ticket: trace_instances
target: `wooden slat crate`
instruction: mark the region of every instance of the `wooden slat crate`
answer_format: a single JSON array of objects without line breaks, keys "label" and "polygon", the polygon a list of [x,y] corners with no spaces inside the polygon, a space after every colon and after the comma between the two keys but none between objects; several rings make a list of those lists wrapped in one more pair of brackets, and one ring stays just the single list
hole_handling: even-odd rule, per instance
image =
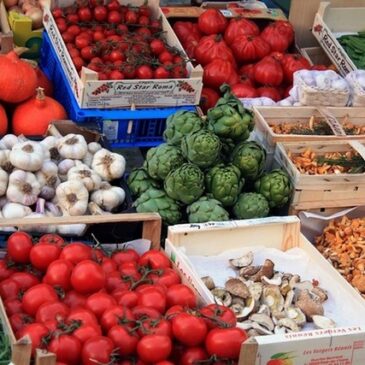
[{"label": "wooden slat crate", "polygon": [[13,34],[11,30],[7,19],[5,7],[3,1],[0,0],[0,54],[5,54],[9,52],[13,49]]},{"label": "wooden slat crate", "polygon": [[[93,216],[54,217],[22,219],[4,219],[0,220],[0,227],[19,226],[50,225],[69,224],[69,225],[77,223],[91,224],[114,223],[143,222],[142,237],[137,237],[151,240],[151,248],[160,249],[161,227],[161,217],[156,213],[131,213],[129,214],[121,214]],[[31,345],[28,338],[24,338],[17,341],[8,320],[3,303],[0,297],[0,319],[5,331],[9,336],[12,347],[12,362],[16,365],[27,365],[31,364]],[[35,365],[56,365],[56,358],[54,354],[38,349],[35,356]]]},{"label": "wooden slat crate", "polygon": [[353,150],[357,150],[357,146],[351,142],[340,141],[336,142],[308,142],[299,143],[287,142],[278,143],[275,153],[275,160],[289,175],[294,186],[294,192],[291,204],[291,212],[295,213],[296,211],[312,209],[346,207],[363,205],[365,201],[365,173],[359,173],[354,174],[348,173],[340,174],[312,175],[300,173],[290,158],[288,153],[294,155],[299,154],[309,149],[314,152],[319,156],[329,152],[345,152]]}]

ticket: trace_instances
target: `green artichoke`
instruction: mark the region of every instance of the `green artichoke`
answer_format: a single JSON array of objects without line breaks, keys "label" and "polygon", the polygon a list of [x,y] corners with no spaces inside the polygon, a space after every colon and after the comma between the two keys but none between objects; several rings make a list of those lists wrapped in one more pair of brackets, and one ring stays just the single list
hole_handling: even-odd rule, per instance
[{"label": "green artichoke", "polygon": [[206,168],[211,166],[216,163],[219,157],[221,149],[221,143],[218,137],[213,133],[207,130],[203,129],[204,130],[197,131],[183,138],[181,146],[184,157],[188,159],[191,163],[195,164],[201,168]]},{"label": "green artichoke", "polygon": [[162,144],[157,147],[152,148],[148,150],[146,157],[146,165],[148,174],[154,179],[160,180],[164,180],[170,171],[182,165],[185,161],[182,153],[180,148],[166,144]]},{"label": "green artichoke", "polygon": [[159,182],[158,182],[150,177],[147,172],[146,169],[142,168],[137,168],[132,170],[128,178],[127,182],[131,192],[133,196],[139,196],[143,193],[150,188],[159,188],[160,186]]},{"label": "green artichoke", "polygon": [[252,180],[257,180],[261,176],[263,172],[265,167],[266,155],[266,151],[257,142],[253,141],[245,141],[247,142],[242,142],[236,146],[231,155],[231,162],[240,169],[243,177]]},{"label": "green artichoke", "polygon": [[134,205],[136,208],[137,212],[141,213],[154,212],[159,213],[162,219],[166,224],[171,225],[175,224],[180,223],[182,217],[181,208],[179,204],[174,200],[167,196],[167,194],[162,190],[151,188],[146,191],[135,201]]},{"label": "green artichoke", "polygon": [[164,183],[164,187],[167,194],[170,198],[177,200],[185,204],[190,204],[197,200],[204,192],[204,175],[202,171],[196,165],[189,163],[185,163],[180,167],[170,172],[166,178]]},{"label": "green artichoke", "polygon": [[208,129],[212,131],[222,139],[231,139],[235,141],[242,141],[246,140],[253,129],[253,116],[251,112],[245,109],[239,99],[234,96],[226,85],[223,85],[222,91],[226,91],[223,97],[219,99],[215,107],[208,110],[207,114],[208,120]]},{"label": "green artichoke", "polygon": [[196,131],[200,130],[204,128],[204,123],[197,113],[184,110],[182,110],[168,117],[166,123],[166,128],[163,135],[166,142],[172,145],[180,146],[182,138],[187,135]]},{"label": "green artichoke", "polygon": [[292,193],[292,185],[289,177],[283,170],[277,169],[273,170],[269,173],[264,174],[260,179],[255,182],[255,190],[265,196],[268,201],[271,208],[277,207],[279,208],[284,206],[290,201]]},{"label": "green artichoke", "polygon": [[241,174],[239,170],[236,166],[232,165],[224,166],[226,165],[217,165],[209,170],[206,176],[206,187],[207,191],[211,194],[213,198],[219,201],[225,206],[232,206],[236,202],[244,184],[244,179],[241,178]]},{"label": "green artichoke", "polygon": [[269,204],[266,198],[262,194],[256,193],[250,192],[252,193],[246,193],[240,194],[236,203],[233,208],[233,211],[236,218],[241,219],[262,218],[268,216],[270,209]]},{"label": "green artichoke", "polygon": [[225,221],[229,220],[229,215],[227,211],[223,208],[221,202],[215,199],[209,198],[204,196],[189,206],[187,208],[188,219],[189,223],[202,223],[212,221]]}]

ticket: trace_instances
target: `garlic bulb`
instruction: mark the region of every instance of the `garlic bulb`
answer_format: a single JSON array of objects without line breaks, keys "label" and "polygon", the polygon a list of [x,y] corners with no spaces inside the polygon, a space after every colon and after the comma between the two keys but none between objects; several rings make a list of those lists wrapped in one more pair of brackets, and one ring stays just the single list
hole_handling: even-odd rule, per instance
[{"label": "garlic bulb", "polygon": [[63,235],[82,236],[84,233],[87,227],[86,224],[71,224],[67,225],[58,225],[56,226],[57,230],[57,233]]},{"label": "garlic bulb", "polygon": [[92,142],[88,144],[88,151],[92,154],[94,155],[95,153],[101,149],[102,149],[102,147],[99,143],[95,142]]},{"label": "garlic bulb", "polygon": [[111,152],[105,149],[101,149],[95,153],[92,164],[92,167],[104,180],[109,181],[119,178],[123,175],[125,170],[126,162],[123,156],[119,154]]},{"label": "garlic bulb", "polygon": [[109,211],[109,212],[123,203],[125,199],[125,192],[121,187],[112,186],[106,182],[102,182],[100,189],[96,191],[91,194],[91,201],[95,203],[104,210]]},{"label": "garlic bulb", "polygon": [[33,173],[20,170],[15,170],[9,175],[9,179],[8,188],[6,194],[9,201],[22,204],[28,206],[33,205],[36,201],[41,189],[41,187],[37,179]]},{"label": "garlic bulb", "polygon": [[6,148],[7,149],[12,149],[14,145],[15,145],[19,142],[18,137],[13,134],[6,134],[1,140],[1,144],[3,144]]},{"label": "garlic bulb", "polygon": [[26,142],[18,143],[12,149],[10,153],[10,161],[12,165],[20,169],[27,171],[36,171],[40,169],[44,160],[44,151],[42,146],[38,143],[31,141]]},{"label": "garlic bulb", "polygon": [[68,181],[76,180],[81,181],[85,186],[89,192],[98,189],[100,186],[102,181],[100,176],[94,171],[90,169],[87,165],[83,164],[82,164],[71,168],[68,172],[67,177]]},{"label": "garlic bulb", "polygon": [[41,191],[39,196],[47,200],[52,200],[55,195],[55,189],[61,182],[58,176],[58,167],[54,162],[50,161],[45,161],[42,166],[41,170],[36,173],[36,176],[41,186]]},{"label": "garlic bulb", "polygon": [[32,209],[27,206],[17,203],[8,202],[2,209],[2,214],[4,218],[9,219],[18,218],[22,218],[32,213]]},{"label": "garlic bulb", "polygon": [[8,184],[8,173],[1,168],[0,169],[0,196],[3,196],[6,192]]},{"label": "garlic bulb", "polygon": [[88,151],[82,161],[83,163],[84,164],[88,166],[89,167],[91,167],[94,155]]},{"label": "garlic bulb", "polygon": [[39,143],[45,146],[49,149],[54,148],[52,147],[57,147],[58,142],[58,138],[54,136],[48,136],[44,139]]},{"label": "garlic bulb", "polygon": [[72,180],[61,183],[56,190],[56,197],[59,205],[63,212],[69,215],[73,216],[82,215],[86,213],[88,202],[89,194],[86,188],[83,183],[77,180]]},{"label": "garlic bulb", "polygon": [[67,176],[68,171],[73,167],[76,165],[75,160],[70,159],[66,159],[62,161],[58,164],[58,174],[62,176],[65,175]]},{"label": "garlic bulb", "polygon": [[88,209],[92,216],[93,215],[109,215],[113,213],[107,212],[105,211],[100,208],[96,203],[92,202],[91,201],[88,205]]},{"label": "garlic bulb", "polygon": [[11,164],[10,159],[10,150],[0,150],[0,167],[4,170],[9,173],[13,170],[14,166]]},{"label": "garlic bulb", "polygon": [[[0,231],[3,232],[15,232],[16,230],[16,228],[14,227],[0,227]],[[0,220],[5,218],[0,210]],[[10,362],[9,365],[11,364]]]},{"label": "garlic bulb", "polygon": [[58,150],[60,154],[63,158],[72,159],[83,159],[88,151],[88,147],[84,137],[81,135],[72,134],[68,134],[60,139],[58,143]]}]

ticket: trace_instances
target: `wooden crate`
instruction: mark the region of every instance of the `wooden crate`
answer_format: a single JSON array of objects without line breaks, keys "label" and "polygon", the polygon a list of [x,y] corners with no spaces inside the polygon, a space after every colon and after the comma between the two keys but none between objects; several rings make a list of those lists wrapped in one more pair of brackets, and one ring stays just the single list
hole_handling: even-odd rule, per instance
[{"label": "wooden crate", "polygon": [[301,52],[304,57],[309,61],[311,65],[319,65],[319,64],[327,66],[333,65],[331,61],[321,47],[308,47],[306,48],[301,48]]},{"label": "wooden crate", "polygon": [[5,8],[4,3],[0,0],[0,54],[5,54],[13,50],[13,34],[10,28],[7,17]]},{"label": "wooden crate", "polygon": [[[292,352],[294,365],[322,364],[338,364],[359,365],[365,363],[365,347],[358,351],[353,351],[355,341],[363,341],[365,334],[365,328],[362,324],[365,307],[365,302],[358,293],[324,258],[316,249],[300,232],[300,224],[298,218],[294,217],[277,218],[279,217],[238,221],[197,224],[191,225],[187,224],[169,227],[168,235],[165,245],[165,250],[183,276],[200,294],[200,301],[205,304],[213,302],[212,296],[205,286],[189,258],[194,255],[209,256],[217,255],[226,250],[249,247],[254,245],[286,251],[292,248],[298,247],[304,250],[308,255],[313,272],[319,271],[326,272],[328,283],[322,283],[327,289],[332,288],[330,292],[339,290],[346,298],[346,302],[348,306],[355,306],[351,310],[357,310],[359,321],[355,326],[338,328],[331,330],[317,330],[281,335],[259,336],[248,340],[242,344],[239,365],[260,365],[269,364],[274,355],[284,352]],[[341,358],[342,362],[336,362],[335,355]],[[343,311],[350,310],[347,306]]]},{"label": "wooden crate", "polygon": [[357,146],[357,141],[349,142],[339,141],[337,142],[300,142],[296,143],[288,142],[284,142],[278,143],[275,153],[275,160],[289,175],[294,186],[294,192],[291,204],[291,212],[294,213],[301,210],[324,208],[331,208],[357,206],[364,204],[365,198],[365,173],[353,174],[341,174],[313,175],[301,174],[289,157],[288,152],[295,154],[299,154],[309,149],[319,155],[323,155],[329,152],[346,152],[354,149],[363,153]]},{"label": "wooden crate", "polygon": [[[129,214],[119,214],[100,216],[91,216],[55,217],[24,219],[2,219],[0,222],[0,227],[36,225],[52,225],[67,224],[71,225],[76,223],[92,224],[138,222],[143,222],[142,238],[147,239],[151,241],[151,248],[160,249],[161,227],[161,217],[156,213],[131,213]],[[0,297],[0,320],[3,324],[4,330],[8,335],[12,346],[12,362],[16,365],[29,365],[31,362],[31,345],[28,338],[24,338],[17,341],[8,320],[3,303]],[[35,365],[55,365],[56,359],[54,354],[37,349],[35,361]]]}]

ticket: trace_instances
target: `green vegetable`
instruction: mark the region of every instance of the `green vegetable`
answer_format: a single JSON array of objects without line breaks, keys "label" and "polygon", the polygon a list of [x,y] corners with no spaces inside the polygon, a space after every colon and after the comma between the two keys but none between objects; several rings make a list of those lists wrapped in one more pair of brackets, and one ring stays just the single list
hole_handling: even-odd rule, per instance
[{"label": "green vegetable", "polygon": [[0,323],[0,365],[8,365],[11,361],[11,349],[10,340],[9,336],[5,334],[2,327],[1,322]]},{"label": "green vegetable", "polygon": [[183,138],[181,146],[184,157],[188,159],[191,163],[195,164],[201,168],[206,168],[211,166],[216,163],[219,157],[221,149],[221,143],[218,137],[213,133],[204,129],[193,133]]},{"label": "green vegetable", "polygon": [[182,110],[168,117],[166,124],[166,128],[163,135],[166,142],[172,145],[180,146],[183,137],[204,128],[204,123],[197,113],[188,111]]},{"label": "green vegetable", "polygon": [[249,141],[238,144],[232,153],[231,158],[232,163],[239,168],[241,172],[243,177],[252,180],[257,180],[262,174],[264,170],[266,158],[266,151],[257,142],[253,141]]},{"label": "green vegetable", "polygon": [[215,107],[208,110],[207,116],[208,118],[208,129],[210,130],[223,139],[231,139],[235,141],[242,141],[246,140],[253,129],[253,116],[251,112],[245,109],[239,99],[234,96],[227,85],[223,85],[221,89],[225,93],[223,97],[219,99]]},{"label": "green vegetable", "polygon": [[152,148],[148,150],[146,157],[146,165],[148,173],[153,179],[164,180],[170,171],[180,166],[185,162],[183,155],[180,148],[166,144],[162,144],[157,147]]},{"label": "green vegetable", "polygon": [[204,190],[204,175],[202,171],[196,165],[189,163],[185,163],[180,167],[170,172],[167,177],[164,183],[164,187],[166,192],[169,197],[179,201],[185,204],[190,204],[195,201],[203,194]]},{"label": "green vegetable", "polygon": [[223,208],[221,202],[215,199],[209,198],[204,196],[189,206],[187,208],[188,219],[189,223],[202,223],[212,221],[225,221],[229,220],[229,215],[227,211]]},{"label": "green vegetable", "polygon": [[356,66],[361,69],[365,69],[365,40],[364,36],[365,36],[364,32],[359,32],[358,34],[344,35],[338,38],[339,43],[341,44],[345,51]]},{"label": "green vegetable", "polygon": [[268,216],[270,210],[268,201],[262,194],[256,193],[250,192],[252,193],[246,193],[240,194],[236,203],[233,208],[233,211],[236,218],[241,219],[262,218]]},{"label": "green vegetable", "polygon": [[159,213],[165,223],[169,225],[173,225],[179,223],[182,217],[181,208],[179,204],[174,200],[172,199],[162,190],[151,188],[145,192],[135,201],[134,205],[136,208],[137,212],[141,213],[154,212]]},{"label": "green vegetable", "polygon": [[277,169],[273,170],[269,173],[264,174],[260,179],[255,182],[255,188],[257,192],[262,194],[268,200],[270,208],[278,207],[282,207],[290,201],[292,193],[293,188],[288,175],[282,170]]},{"label": "green vegetable", "polygon": [[212,197],[216,199],[221,202],[225,206],[232,206],[237,200],[238,196],[241,191],[244,184],[244,179],[241,178],[241,174],[239,170],[236,166],[232,165],[217,165],[208,171],[206,175],[206,187],[208,192],[211,193]]},{"label": "green vegetable", "polygon": [[142,168],[137,168],[132,170],[128,178],[128,185],[130,189],[132,194],[136,196],[139,196],[147,190],[152,187],[153,188],[159,188],[160,186],[159,182],[151,178],[148,174],[146,169]]}]

